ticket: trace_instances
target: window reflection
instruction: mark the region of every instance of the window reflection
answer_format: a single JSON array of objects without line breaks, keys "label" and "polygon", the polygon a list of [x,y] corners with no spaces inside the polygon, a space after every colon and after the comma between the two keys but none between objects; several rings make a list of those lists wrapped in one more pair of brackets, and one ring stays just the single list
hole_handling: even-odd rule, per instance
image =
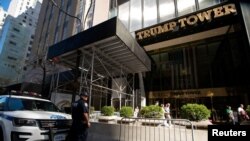
[{"label": "window reflection", "polygon": [[195,9],[195,0],[177,0],[177,6],[178,12],[178,16],[181,16],[195,11],[196,7]]},{"label": "window reflection", "polygon": [[123,3],[123,4],[119,6],[119,10],[118,15],[119,13],[118,18],[120,19],[127,29],[128,29],[128,25],[129,21],[128,23],[129,19],[129,2],[125,2],[127,3]]},{"label": "window reflection", "polygon": [[113,18],[113,17],[117,16],[117,1],[115,0],[110,0],[110,7],[109,14],[109,18]]},{"label": "window reflection", "polygon": [[142,28],[141,20],[142,18],[142,13],[141,0],[131,0],[130,3],[131,1],[131,6],[130,11],[131,9],[130,16],[130,22],[131,20],[130,27],[130,31],[134,31],[139,29]]},{"label": "window reflection", "polygon": [[144,18],[144,27],[146,27],[157,23],[157,9],[156,0],[144,0],[144,10],[143,14]]},{"label": "window reflection", "polygon": [[118,15],[118,17],[128,29],[131,32],[159,23],[175,18],[177,17],[175,16],[182,16],[196,11],[200,9],[202,9],[213,6],[222,2],[226,1],[228,0],[110,0],[110,5],[109,18],[111,18],[117,15]]},{"label": "window reflection", "polygon": [[199,4],[199,9],[201,9],[209,7],[219,3],[219,0],[198,0]]},{"label": "window reflection", "polygon": [[175,17],[175,9],[174,0],[159,0],[159,8],[160,22],[168,20]]}]

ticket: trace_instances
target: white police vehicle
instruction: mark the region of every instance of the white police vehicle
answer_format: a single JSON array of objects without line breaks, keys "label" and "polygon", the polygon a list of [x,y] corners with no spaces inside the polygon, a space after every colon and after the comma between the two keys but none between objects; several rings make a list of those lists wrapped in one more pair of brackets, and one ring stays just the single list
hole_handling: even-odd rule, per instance
[{"label": "white police vehicle", "polygon": [[[29,94],[26,92],[22,93],[22,95],[15,95],[18,93],[15,91],[11,91],[11,93],[4,95],[0,95],[0,141],[61,141],[65,140],[71,125],[71,115],[62,112],[50,101],[45,99],[23,95],[24,93]],[[30,93],[33,95],[37,95],[38,94]]]}]

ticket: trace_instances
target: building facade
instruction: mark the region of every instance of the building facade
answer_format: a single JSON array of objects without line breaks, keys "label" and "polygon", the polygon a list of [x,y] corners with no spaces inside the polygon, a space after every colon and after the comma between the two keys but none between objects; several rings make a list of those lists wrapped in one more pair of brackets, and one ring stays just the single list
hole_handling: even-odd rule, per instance
[{"label": "building facade", "polygon": [[200,103],[204,104],[209,108],[218,113],[218,117],[222,116],[225,106],[230,105],[236,109],[240,103],[249,104],[249,94],[250,92],[248,88],[250,83],[249,67],[249,19],[248,21],[249,4],[244,1],[240,1],[226,0],[222,1],[214,0],[142,0],[140,1],[134,0],[124,1],[121,4],[113,2],[114,6],[110,9],[111,13],[117,10],[118,16],[135,37],[140,45],[148,52],[154,62],[151,71],[145,74],[144,84],[147,98],[149,104],[170,102],[172,105],[174,116],[178,117],[180,108],[183,104],[190,103]]},{"label": "building facade", "polygon": [[188,103],[202,103],[217,113],[218,118],[222,117],[222,113],[226,105],[230,105],[236,109],[240,103],[249,104],[249,92],[250,76],[248,72],[250,68],[249,65],[249,19],[248,21],[249,4],[245,1],[221,0],[138,0],[132,0],[128,1],[117,1],[111,1],[110,13],[110,17],[115,16],[117,14],[127,28],[134,36],[138,42],[148,53],[154,62],[151,71],[145,74],[144,85],[147,98],[148,104],[171,102],[174,116],[178,117],[181,105]]},{"label": "building facade", "polygon": [[0,34],[2,29],[2,28],[6,18],[8,14],[7,13],[0,5]]},{"label": "building facade", "polygon": [[[55,1],[66,12],[74,16],[73,18],[59,10],[50,2],[44,2],[39,20],[40,27],[36,33],[36,52],[43,55],[49,45],[52,45],[83,30],[98,24],[113,17],[117,16],[138,42],[147,52],[151,56],[153,63],[151,71],[143,74],[144,87],[147,100],[147,104],[162,103],[170,102],[172,105],[174,116],[178,117],[180,108],[183,104],[190,103],[200,103],[217,112],[219,118],[226,105],[230,105],[236,109],[240,103],[249,104],[249,92],[250,76],[248,72],[250,68],[249,31],[249,5],[246,1],[228,0],[98,0],[86,1],[81,4],[77,1],[65,1]],[[83,26],[79,26],[78,18],[82,25]]]}]

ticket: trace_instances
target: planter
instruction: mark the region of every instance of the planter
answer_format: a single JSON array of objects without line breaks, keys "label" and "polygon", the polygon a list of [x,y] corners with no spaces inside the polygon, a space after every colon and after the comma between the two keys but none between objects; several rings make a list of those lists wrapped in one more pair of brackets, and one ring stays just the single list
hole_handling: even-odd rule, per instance
[{"label": "planter", "polygon": [[[207,129],[208,127],[208,125],[213,125],[213,123],[211,121],[207,120],[203,120],[201,121],[191,121],[191,122],[193,126],[193,128],[198,129]],[[173,124],[177,125],[186,126],[187,128],[191,128],[191,125],[187,123],[176,122]]]},{"label": "planter", "polygon": [[142,119],[144,120],[138,120],[140,121],[142,125],[154,126],[158,126],[163,124],[164,122],[164,120],[162,119],[146,119],[148,120]]},{"label": "planter", "polygon": [[136,119],[127,118],[117,117],[117,123],[124,124],[131,124],[136,122]]},{"label": "planter", "polygon": [[115,116],[99,116],[98,119],[99,122],[114,123],[115,123],[117,117]]}]

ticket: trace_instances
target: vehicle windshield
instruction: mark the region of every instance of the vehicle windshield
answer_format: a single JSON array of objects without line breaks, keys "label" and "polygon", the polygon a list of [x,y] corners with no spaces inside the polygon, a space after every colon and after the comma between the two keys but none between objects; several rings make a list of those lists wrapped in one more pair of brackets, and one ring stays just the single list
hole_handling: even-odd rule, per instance
[{"label": "vehicle windshield", "polygon": [[10,99],[9,97],[6,103],[7,104],[9,105],[6,105],[6,109],[11,110],[9,111],[21,110],[38,111],[47,111],[56,112],[60,112],[59,108],[56,107],[52,102],[36,100],[27,99],[15,98],[11,97]]}]

